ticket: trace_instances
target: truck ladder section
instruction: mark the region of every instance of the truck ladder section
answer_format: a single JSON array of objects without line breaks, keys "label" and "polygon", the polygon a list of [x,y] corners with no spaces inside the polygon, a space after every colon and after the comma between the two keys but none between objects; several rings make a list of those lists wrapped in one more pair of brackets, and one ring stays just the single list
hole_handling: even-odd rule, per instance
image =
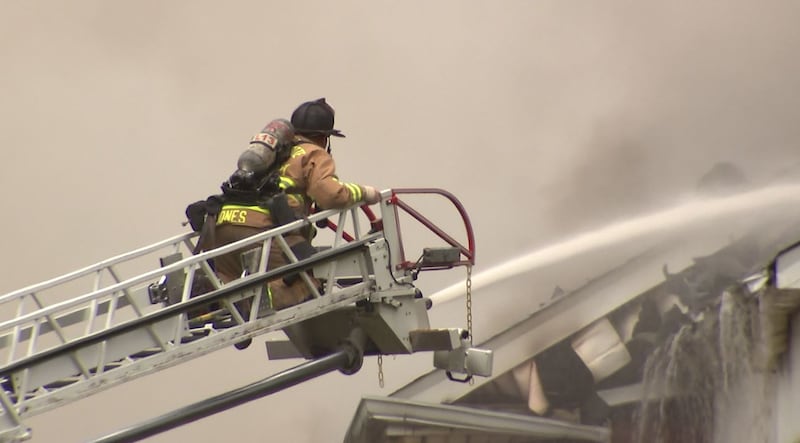
[{"label": "truck ladder section", "polygon": [[[143,375],[164,369],[231,345],[244,343],[252,337],[293,326],[343,309],[368,311],[365,327],[373,354],[390,354],[432,351],[451,353],[457,362],[469,348],[462,329],[429,329],[427,311],[430,305],[412,284],[419,271],[473,265],[475,256],[474,240],[469,220],[460,202],[448,192],[437,189],[396,189],[383,191],[380,204],[381,218],[377,220],[366,205],[363,209],[371,221],[368,230],[356,206],[342,210],[328,210],[213,250],[193,255],[197,233],[186,233],[106,260],[62,276],[0,296],[0,357],[5,361],[0,370],[0,441],[22,441],[32,434],[21,420]],[[447,198],[457,209],[466,229],[467,246],[462,245],[398,197],[403,194],[435,194]],[[416,263],[406,260],[401,239],[399,209],[408,214],[446,243],[446,247],[426,248]],[[270,309],[264,288],[267,281],[296,275],[304,281],[313,297],[309,301],[275,312]],[[297,259],[284,236],[311,224],[333,228],[332,245],[304,259]],[[225,285],[216,277],[211,266],[214,257],[243,249],[244,276]],[[269,249],[279,247],[291,263],[267,270]],[[464,369],[463,373],[488,376],[491,369],[491,353],[478,370]],[[132,277],[123,278],[120,269],[130,267],[137,270]],[[311,275],[319,282],[319,287],[312,282]]]}]

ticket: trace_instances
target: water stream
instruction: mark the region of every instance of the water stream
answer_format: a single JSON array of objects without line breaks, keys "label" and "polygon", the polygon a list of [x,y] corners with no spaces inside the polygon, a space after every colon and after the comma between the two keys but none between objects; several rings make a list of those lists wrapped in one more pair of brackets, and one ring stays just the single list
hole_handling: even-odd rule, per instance
[{"label": "water stream", "polygon": [[[558,263],[589,252],[667,231],[677,230],[705,224],[720,218],[765,211],[800,202],[800,185],[779,185],[727,197],[710,199],[697,199],[666,210],[642,216],[579,235],[565,241],[545,247],[476,273],[472,276],[472,287],[475,292],[494,284],[554,263]],[[435,306],[463,297],[465,290],[463,283],[457,283],[433,294],[431,298]],[[591,278],[590,269],[586,275]]]},{"label": "water stream", "polygon": [[756,345],[759,333],[757,297],[741,288],[734,288],[724,293],[719,304],[706,312],[700,321],[686,323],[649,357],[644,370],[644,397],[637,412],[637,441],[643,443],[683,442],[688,443],[759,442],[773,441],[772,431],[775,379],[761,363]]}]

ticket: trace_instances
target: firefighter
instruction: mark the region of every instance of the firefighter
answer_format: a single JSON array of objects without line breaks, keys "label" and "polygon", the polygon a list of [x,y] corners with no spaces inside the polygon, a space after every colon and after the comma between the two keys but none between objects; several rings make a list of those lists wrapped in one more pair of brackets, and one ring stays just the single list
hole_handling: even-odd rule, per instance
[{"label": "firefighter", "polygon": [[[249,198],[233,199],[234,192],[224,192],[224,203],[218,213],[215,226],[213,246],[218,247],[309,215],[313,204],[322,209],[337,209],[359,203],[372,204],[379,202],[380,194],[374,187],[340,181],[336,175],[335,164],[328,147],[330,136],[345,137],[340,131],[334,128],[334,109],[322,99],[302,103],[293,113],[291,123],[294,134],[288,147],[280,145],[289,133],[285,130],[277,131],[269,125],[251,141],[251,148],[240,156],[239,169],[228,182],[228,188],[235,188],[236,184],[262,180],[263,171],[255,171],[258,161],[245,161],[244,157],[255,159],[262,157],[270,158],[271,151],[259,149],[270,140],[270,133],[278,135],[276,182],[264,186],[276,186],[281,192],[258,191],[259,195],[269,197],[268,202],[262,201],[256,204]],[[267,285],[272,309],[277,310],[298,304],[310,298],[311,292],[305,281],[296,274],[273,280]],[[242,275],[241,250],[216,258],[215,263],[217,273],[226,284]],[[284,238],[298,259],[306,258],[315,252],[310,242],[313,235],[313,227],[286,234]],[[290,263],[277,244],[273,244],[268,261],[269,269]],[[311,278],[312,284],[317,285],[317,281]]]},{"label": "firefighter", "polygon": [[[342,208],[358,203],[373,204],[379,202],[380,194],[374,187],[341,181],[336,174],[335,163],[330,153],[330,137],[346,137],[339,130],[334,128],[335,112],[323,97],[319,99],[302,103],[292,112],[291,121],[295,131],[294,144],[288,158],[280,168],[280,184],[286,193],[289,206],[297,217],[307,216],[315,205],[320,210]],[[287,304],[295,304],[305,300],[310,295],[305,285],[295,277],[294,281],[283,279],[272,286],[275,308],[279,309]],[[300,258],[310,255],[314,251],[310,244],[313,236],[313,227],[309,226],[306,230],[287,237],[287,242],[293,247]]]}]

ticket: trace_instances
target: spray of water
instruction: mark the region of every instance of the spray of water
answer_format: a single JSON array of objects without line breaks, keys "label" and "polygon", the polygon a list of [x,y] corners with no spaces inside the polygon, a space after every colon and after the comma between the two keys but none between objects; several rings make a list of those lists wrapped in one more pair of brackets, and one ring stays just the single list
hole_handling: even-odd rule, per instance
[{"label": "spray of water", "polygon": [[743,288],[731,288],[723,293],[719,304],[699,321],[685,324],[650,355],[644,369],[644,396],[637,414],[637,441],[641,443],[665,443],[678,441],[687,443],[760,442],[772,441],[772,418],[773,378],[761,367],[755,342],[759,332],[757,298]]},{"label": "spray of water", "polygon": [[[478,290],[521,274],[589,252],[597,249],[661,232],[675,230],[715,220],[719,218],[764,211],[800,202],[800,185],[788,184],[768,187],[727,197],[708,199],[696,199],[670,209],[650,214],[608,226],[541,249],[513,259],[474,275],[472,281],[472,290]],[[465,289],[462,283],[457,283],[430,296],[435,306],[462,297]]]},{"label": "spray of water", "polygon": [[716,358],[712,358],[714,347],[712,340],[708,340],[709,332],[705,328],[685,325],[679,331],[669,338],[663,346],[655,350],[648,360],[644,372],[644,395],[638,418],[637,442],[667,443],[669,442],[710,443],[713,433],[712,424],[714,420],[713,399],[715,388],[715,367],[719,362]]}]

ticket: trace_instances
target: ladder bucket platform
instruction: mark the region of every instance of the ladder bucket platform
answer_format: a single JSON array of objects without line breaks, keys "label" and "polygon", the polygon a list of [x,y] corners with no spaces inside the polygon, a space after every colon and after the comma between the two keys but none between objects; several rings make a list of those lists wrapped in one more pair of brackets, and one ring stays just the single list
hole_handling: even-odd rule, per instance
[{"label": "ladder bucket platform", "polygon": [[[0,296],[0,404],[0,441],[22,441],[31,434],[23,424],[23,417],[38,414],[135,378],[164,369],[269,332],[283,330],[289,338],[297,356],[312,359],[330,354],[357,326],[367,334],[364,355],[400,354],[435,350],[437,364],[468,375],[488,375],[491,370],[491,351],[470,350],[463,329],[430,329],[427,313],[431,303],[413,286],[419,272],[474,265],[475,251],[472,227],[461,203],[450,193],[437,189],[395,189],[383,191],[378,219],[367,206],[324,211],[228,245],[193,255],[197,234],[191,231],[44,282]],[[427,194],[448,199],[456,208],[464,229],[465,245],[435,225],[400,197]],[[266,282],[296,274],[305,282],[312,297],[306,302],[277,311],[267,309]],[[310,224],[331,227],[329,245],[302,261],[294,255],[284,236]],[[409,217],[444,246],[427,248],[408,261],[401,239],[400,223]],[[224,285],[212,271],[214,257],[244,249],[245,274],[238,279]],[[291,263],[268,270],[267,258],[271,248],[280,248]],[[464,356],[469,354],[483,355],[481,361]],[[326,324],[328,334],[320,334],[322,321]]]}]

